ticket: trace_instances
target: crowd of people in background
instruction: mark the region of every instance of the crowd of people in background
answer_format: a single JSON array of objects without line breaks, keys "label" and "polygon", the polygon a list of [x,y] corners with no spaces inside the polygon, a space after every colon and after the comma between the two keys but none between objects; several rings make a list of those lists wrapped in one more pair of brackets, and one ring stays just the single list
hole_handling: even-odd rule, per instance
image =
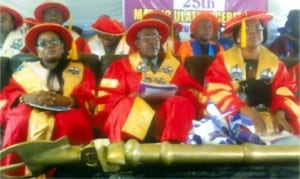
[{"label": "crowd of people in background", "polygon": [[[56,2],[46,2],[37,6],[34,11],[34,17],[23,18],[21,14],[11,7],[0,6],[0,56],[9,59],[16,55],[29,53],[38,58],[38,61],[22,63],[12,74],[9,82],[1,87],[0,104],[0,117],[2,149],[24,141],[45,140],[54,140],[62,136],[67,136],[72,144],[87,144],[95,138],[109,138],[111,142],[126,140],[134,138],[142,142],[158,142],[169,141],[175,143],[204,144],[206,143],[233,144],[248,142],[263,144],[259,139],[259,134],[280,132],[284,130],[296,135],[300,135],[299,78],[300,74],[299,51],[299,9],[290,11],[284,28],[280,29],[282,34],[269,46],[264,46],[267,36],[267,25],[273,18],[268,12],[252,11],[243,12],[225,23],[223,34],[227,37],[226,42],[218,38],[220,24],[214,14],[209,12],[200,12],[191,23],[191,39],[182,41],[180,37],[181,24],[174,22],[170,16],[158,10],[145,14],[141,20],[136,22],[127,29],[118,21],[107,15],[100,15],[91,26],[96,35],[86,39],[81,35],[82,31],[74,26],[62,26],[70,19],[70,11],[66,5]],[[104,55],[127,55],[111,64],[97,84],[95,77],[89,68],[78,62],[77,53],[96,54],[100,61]],[[203,84],[198,83],[184,66],[186,58],[191,56],[201,57],[208,56],[213,57],[213,61],[207,70]],[[145,96],[140,92],[149,86],[153,88],[176,87],[176,94],[161,97]],[[20,158],[14,154],[1,161],[1,166],[19,162]],[[295,58],[298,63],[287,67],[284,62]],[[23,175],[28,172],[25,167],[12,174]],[[214,105],[214,110],[208,109],[208,105]],[[222,117],[217,123],[215,117]],[[204,127],[208,124],[215,127]]]}]

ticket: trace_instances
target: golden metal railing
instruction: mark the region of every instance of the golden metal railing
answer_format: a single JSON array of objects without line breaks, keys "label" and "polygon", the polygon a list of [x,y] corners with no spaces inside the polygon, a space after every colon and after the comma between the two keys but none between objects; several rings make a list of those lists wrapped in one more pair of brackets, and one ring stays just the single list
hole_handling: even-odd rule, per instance
[{"label": "golden metal railing", "polygon": [[290,146],[269,146],[249,144],[235,145],[199,145],[171,144],[167,142],[148,144],[141,144],[137,141],[133,139],[123,142],[109,143],[108,139],[97,139],[86,146],[79,146],[69,145],[67,138],[63,138],[56,141],[41,141],[21,143],[0,151],[1,159],[8,154],[15,152],[22,158],[23,163],[7,166],[0,166],[1,177],[7,177],[4,172],[14,170],[19,167],[26,166],[31,172],[31,176],[20,176],[23,178],[28,177],[37,176],[47,171],[52,167],[72,164],[77,163],[82,163],[87,166],[97,168],[101,171],[106,172],[117,172],[127,168],[132,168],[146,164],[158,164],[166,167],[178,164],[184,164],[189,165],[211,163],[247,163],[252,164],[275,163],[280,163],[299,164],[300,156],[300,145]]}]

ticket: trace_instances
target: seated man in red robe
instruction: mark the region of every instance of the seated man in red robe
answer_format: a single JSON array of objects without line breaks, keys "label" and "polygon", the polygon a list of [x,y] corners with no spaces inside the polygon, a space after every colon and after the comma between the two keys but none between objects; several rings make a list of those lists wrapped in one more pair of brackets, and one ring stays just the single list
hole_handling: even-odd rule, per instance
[{"label": "seated man in red robe", "polygon": [[[96,116],[94,125],[102,131],[105,137],[107,137],[112,141],[121,141],[131,138],[135,138],[141,141],[161,141],[184,142],[187,138],[188,132],[200,106],[199,98],[203,88],[196,83],[180,63],[170,52],[165,55],[159,56],[160,46],[167,40],[169,33],[169,28],[165,23],[159,20],[151,19],[144,19],[132,25],[129,29],[126,36],[126,40],[130,47],[136,50],[127,57],[116,61],[111,64],[101,80],[98,95],[98,100],[95,111]],[[155,87],[161,88],[169,86],[177,86],[176,94],[171,95],[158,98],[144,96],[141,92],[141,84],[145,84],[146,88],[152,85],[151,91],[155,93]]]}]

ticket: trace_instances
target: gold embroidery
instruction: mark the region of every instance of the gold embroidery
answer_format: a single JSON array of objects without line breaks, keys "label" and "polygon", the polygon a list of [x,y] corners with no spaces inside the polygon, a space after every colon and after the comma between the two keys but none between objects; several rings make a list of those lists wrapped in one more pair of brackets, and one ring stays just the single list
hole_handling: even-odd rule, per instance
[{"label": "gold embroidery", "polygon": [[63,78],[65,82],[63,91],[63,95],[66,96],[70,96],[70,95],[75,87],[76,86],[82,81],[83,77],[83,69],[84,67],[82,63],[78,62],[70,62],[67,68],[64,70],[63,74]]},{"label": "gold embroidery", "polygon": [[[260,53],[258,61],[258,66],[256,74],[256,79],[260,79],[261,77],[262,72],[266,70],[270,70],[272,72],[273,76],[275,75],[278,69],[278,65],[279,61],[277,57],[273,54],[268,51],[265,47],[261,46],[260,49]],[[223,52],[224,59],[224,62],[228,72],[230,72],[232,68],[236,66],[240,68],[242,71],[242,77],[241,81],[246,79],[245,66],[246,68],[240,48],[236,46],[235,46],[230,49]]]},{"label": "gold embroidery", "polygon": [[232,69],[236,66],[240,68],[242,71],[242,75],[240,80],[245,80],[246,78],[245,66],[241,52],[240,48],[236,46],[233,47],[223,52],[225,66],[226,66],[228,72],[230,73],[231,69]]},{"label": "gold embroidery", "polygon": [[140,67],[143,62],[142,58],[139,53],[134,53],[129,56],[129,60],[132,67],[135,71],[141,71],[142,73],[142,81],[150,81],[150,83],[157,83],[161,82],[166,83],[170,83],[176,71],[180,64],[180,62],[174,58],[165,58],[156,73],[154,73],[150,70],[146,70],[140,69]]}]

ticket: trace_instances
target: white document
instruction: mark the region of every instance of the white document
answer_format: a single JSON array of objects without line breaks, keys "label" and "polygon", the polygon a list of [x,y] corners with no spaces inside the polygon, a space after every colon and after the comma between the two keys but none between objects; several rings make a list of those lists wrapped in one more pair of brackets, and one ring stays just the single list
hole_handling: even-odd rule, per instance
[{"label": "white document", "polygon": [[170,96],[174,96],[176,93],[178,88],[177,85],[173,84],[154,84],[142,82],[140,83],[139,94],[144,98],[160,98],[164,99],[170,97]]},{"label": "white document", "polygon": [[259,135],[262,140],[268,145],[300,145],[300,138],[297,136],[286,131],[283,131],[278,133],[272,134],[263,134]]}]

